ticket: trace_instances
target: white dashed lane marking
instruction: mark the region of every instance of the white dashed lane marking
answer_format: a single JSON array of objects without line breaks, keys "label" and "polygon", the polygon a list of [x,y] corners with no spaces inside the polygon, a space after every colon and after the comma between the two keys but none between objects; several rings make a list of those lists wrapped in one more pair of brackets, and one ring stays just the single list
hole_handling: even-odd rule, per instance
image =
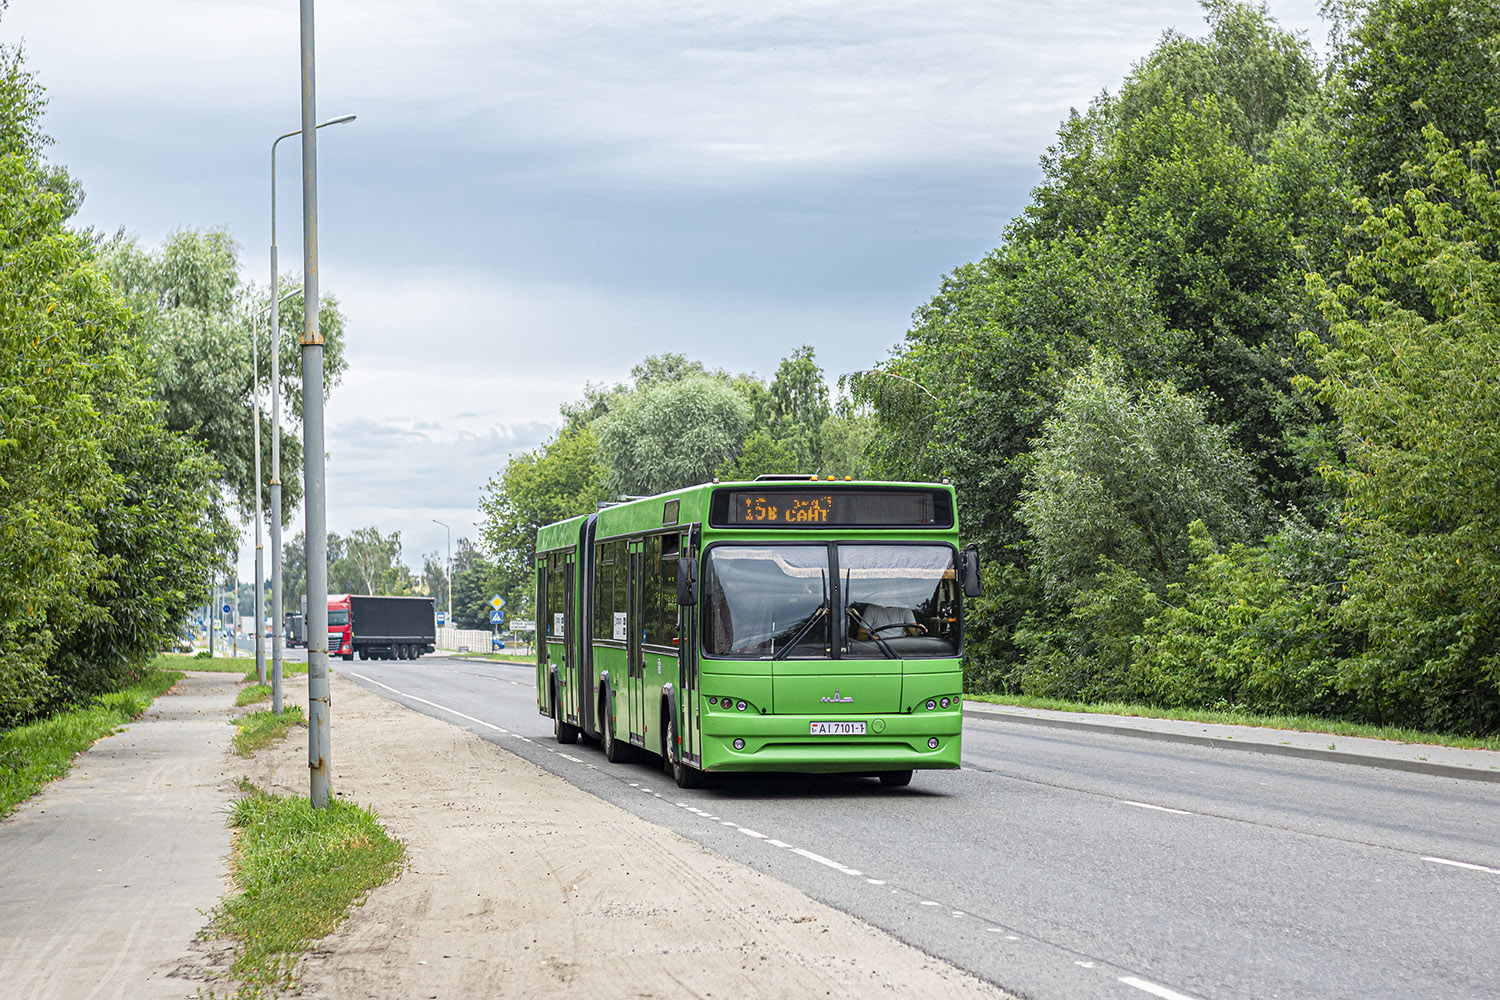
[{"label": "white dashed lane marking", "polygon": [[1132,976],[1125,976],[1118,979],[1122,983],[1151,994],[1163,1000],[1197,1000],[1197,998],[1178,992],[1167,987]]},{"label": "white dashed lane marking", "polygon": [[1117,800],[1122,804],[1144,809],[1180,815],[1196,815],[1188,811],[1172,808],[1131,800]]}]

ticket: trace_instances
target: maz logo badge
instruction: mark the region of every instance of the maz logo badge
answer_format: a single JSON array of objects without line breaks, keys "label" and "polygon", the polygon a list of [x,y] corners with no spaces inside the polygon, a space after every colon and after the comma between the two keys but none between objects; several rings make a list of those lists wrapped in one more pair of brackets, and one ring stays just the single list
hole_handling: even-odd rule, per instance
[{"label": "maz logo badge", "polygon": [[820,699],[820,703],[851,703],[855,700],[850,696],[841,696],[839,688],[836,687],[832,697],[825,696]]}]

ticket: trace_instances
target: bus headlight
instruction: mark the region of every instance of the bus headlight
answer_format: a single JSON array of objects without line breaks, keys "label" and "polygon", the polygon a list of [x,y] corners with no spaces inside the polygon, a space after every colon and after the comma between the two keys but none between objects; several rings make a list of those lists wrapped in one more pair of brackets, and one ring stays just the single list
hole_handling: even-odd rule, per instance
[{"label": "bus headlight", "polygon": [[741,751],[745,748],[745,741],[741,738],[736,738],[733,742],[734,750]]},{"label": "bus headlight", "polygon": [[930,749],[937,749],[939,745],[939,741],[936,737],[928,739],[928,745]]}]

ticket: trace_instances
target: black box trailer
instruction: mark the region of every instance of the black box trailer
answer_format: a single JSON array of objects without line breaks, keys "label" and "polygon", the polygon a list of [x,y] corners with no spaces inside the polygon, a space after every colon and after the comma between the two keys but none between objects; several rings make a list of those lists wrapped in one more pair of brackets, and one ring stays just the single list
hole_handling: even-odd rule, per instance
[{"label": "black box trailer", "polygon": [[435,603],[432,597],[405,597],[358,595],[332,595],[329,599],[329,653],[351,661],[356,655],[361,659],[414,659],[425,653],[434,653],[436,637]]}]

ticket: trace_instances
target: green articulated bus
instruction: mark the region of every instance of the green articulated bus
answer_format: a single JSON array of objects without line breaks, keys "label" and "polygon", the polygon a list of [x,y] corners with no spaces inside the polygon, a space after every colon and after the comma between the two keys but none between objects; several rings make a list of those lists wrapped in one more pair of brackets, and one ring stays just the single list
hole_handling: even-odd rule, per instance
[{"label": "green articulated bus", "polygon": [[707,484],[624,502],[539,529],[537,547],[538,709],[552,720],[557,741],[598,740],[611,763],[657,753],[679,786],[692,787],[708,772],[764,771],[872,773],[889,785],[907,785],[915,769],[956,768],[960,765],[963,597],[979,594],[979,558],[973,546],[959,551],[954,490],[950,485],[839,481],[802,476]]}]

